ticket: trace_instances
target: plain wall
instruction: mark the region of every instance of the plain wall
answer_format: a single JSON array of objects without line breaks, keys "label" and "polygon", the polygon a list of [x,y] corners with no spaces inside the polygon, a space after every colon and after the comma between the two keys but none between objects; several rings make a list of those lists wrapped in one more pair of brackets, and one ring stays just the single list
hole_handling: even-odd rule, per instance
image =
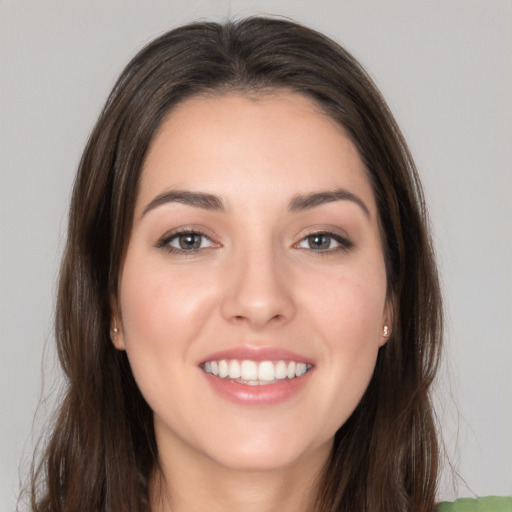
[{"label": "plain wall", "polygon": [[18,471],[24,474],[53,395],[43,403],[33,427],[33,417],[40,400],[43,366],[47,392],[58,382],[52,349],[52,321],[55,281],[65,232],[66,212],[73,178],[86,138],[116,77],[133,54],[155,36],[188,20],[267,13],[286,15],[322,31],[339,41],[369,69],[405,133],[423,179],[432,217],[447,306],[447,365],[450,377],[441,379],[438,394],[440,422],[445,434],[448,453],[464,481],[455,488],[446,477],[439,496],[512,494],[512,151],[512,1],[502,0],[373,0],[274,0],[262,1],[238,0],[146,1],[124,0],[0,0],[0,412],[0,510],[13,510],[18,486]]}]

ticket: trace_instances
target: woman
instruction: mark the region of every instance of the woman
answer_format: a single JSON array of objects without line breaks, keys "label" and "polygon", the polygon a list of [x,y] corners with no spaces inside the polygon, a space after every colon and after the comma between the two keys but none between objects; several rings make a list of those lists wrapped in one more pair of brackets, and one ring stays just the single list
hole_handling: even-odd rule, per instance
[{"label": "woman", "polygon": [[154,511],[209,510],[434,511],[438,450],[429,392],[438,364],[442,335],[441,297],[421,188],[404,140],[382,98],[359,64],[339,46],[316,32],[286,21],[255,18],[225,25],[198,23],[169,32],[141,51],[122,73],[88,142],[75,183],[57,305],[57,342],[68,386],[44,459],[34,478],[32,509],[39,511],[75,510]]}]

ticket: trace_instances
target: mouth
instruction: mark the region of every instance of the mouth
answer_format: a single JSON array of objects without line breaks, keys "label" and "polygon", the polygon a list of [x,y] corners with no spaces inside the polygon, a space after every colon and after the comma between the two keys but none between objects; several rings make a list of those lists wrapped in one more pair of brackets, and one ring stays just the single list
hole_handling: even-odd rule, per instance
[{"label": "mouth", "polygon": [[313,366],[312,364],[300,361],[272,360],[256,361],[248,359],[220,359],[216,360],[207,361],[201,364],[200,368],[207,374],[226,380],[249,386],[262,386],[280,383],[297,379],[309,372]]}]

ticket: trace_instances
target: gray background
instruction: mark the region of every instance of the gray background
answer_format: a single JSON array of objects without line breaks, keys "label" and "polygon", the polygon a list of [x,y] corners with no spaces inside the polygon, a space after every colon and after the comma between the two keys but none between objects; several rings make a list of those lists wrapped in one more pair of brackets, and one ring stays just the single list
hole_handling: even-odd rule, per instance
[{"label": "gray background", "polygon": [[[439,419],[445,436],[448,455],[462,477],[452,481],[447,471],[440,492],[441,499],[459,495],[512,494],[512,323],[512,1],[502,0],[377,0],[373,1],[315,0],[197,0],[193,1],[77,0],[0,0],[0,338],[0,510],[13,510],[18,486],[18,473],[24,474],[39,430],[51,406],[58,380],[52,349],[52,319],[55,281],[65,228],[70,187],[85,140],[117,75],[137,49],[162,32],[188,20],[267,13],[286,15],[327,33],[347,47],[370,71],[391,106],[415,156],[425,186],[435,232],[447,306],[448,335],[447,360],[438,390]],[[44,367],[45,394],[48,398],[40,402]],[[39,403],[38,420],[32,422]]]}]

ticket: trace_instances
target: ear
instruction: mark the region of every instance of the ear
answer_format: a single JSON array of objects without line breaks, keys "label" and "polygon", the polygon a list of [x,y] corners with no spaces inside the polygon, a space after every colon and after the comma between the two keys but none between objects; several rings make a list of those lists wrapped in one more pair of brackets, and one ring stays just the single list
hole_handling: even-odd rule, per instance
[{"label": "ear", "polygon": [[119,310],[119,306],[118,302],[117,297],[112,296],[110,302],[111,317],[110,322],[110,337],[113,344],[116,349],[121,350],[125,350],[125,343],[121,317]]},{"label": "ear", "polygon": [[383,313],[382,322],[379,338],[379,347],[380,347],[387,343],[392,333],[392,329],[394,316],[394,305],[393,307],[394,300],[391,298],[387,298]]}]

